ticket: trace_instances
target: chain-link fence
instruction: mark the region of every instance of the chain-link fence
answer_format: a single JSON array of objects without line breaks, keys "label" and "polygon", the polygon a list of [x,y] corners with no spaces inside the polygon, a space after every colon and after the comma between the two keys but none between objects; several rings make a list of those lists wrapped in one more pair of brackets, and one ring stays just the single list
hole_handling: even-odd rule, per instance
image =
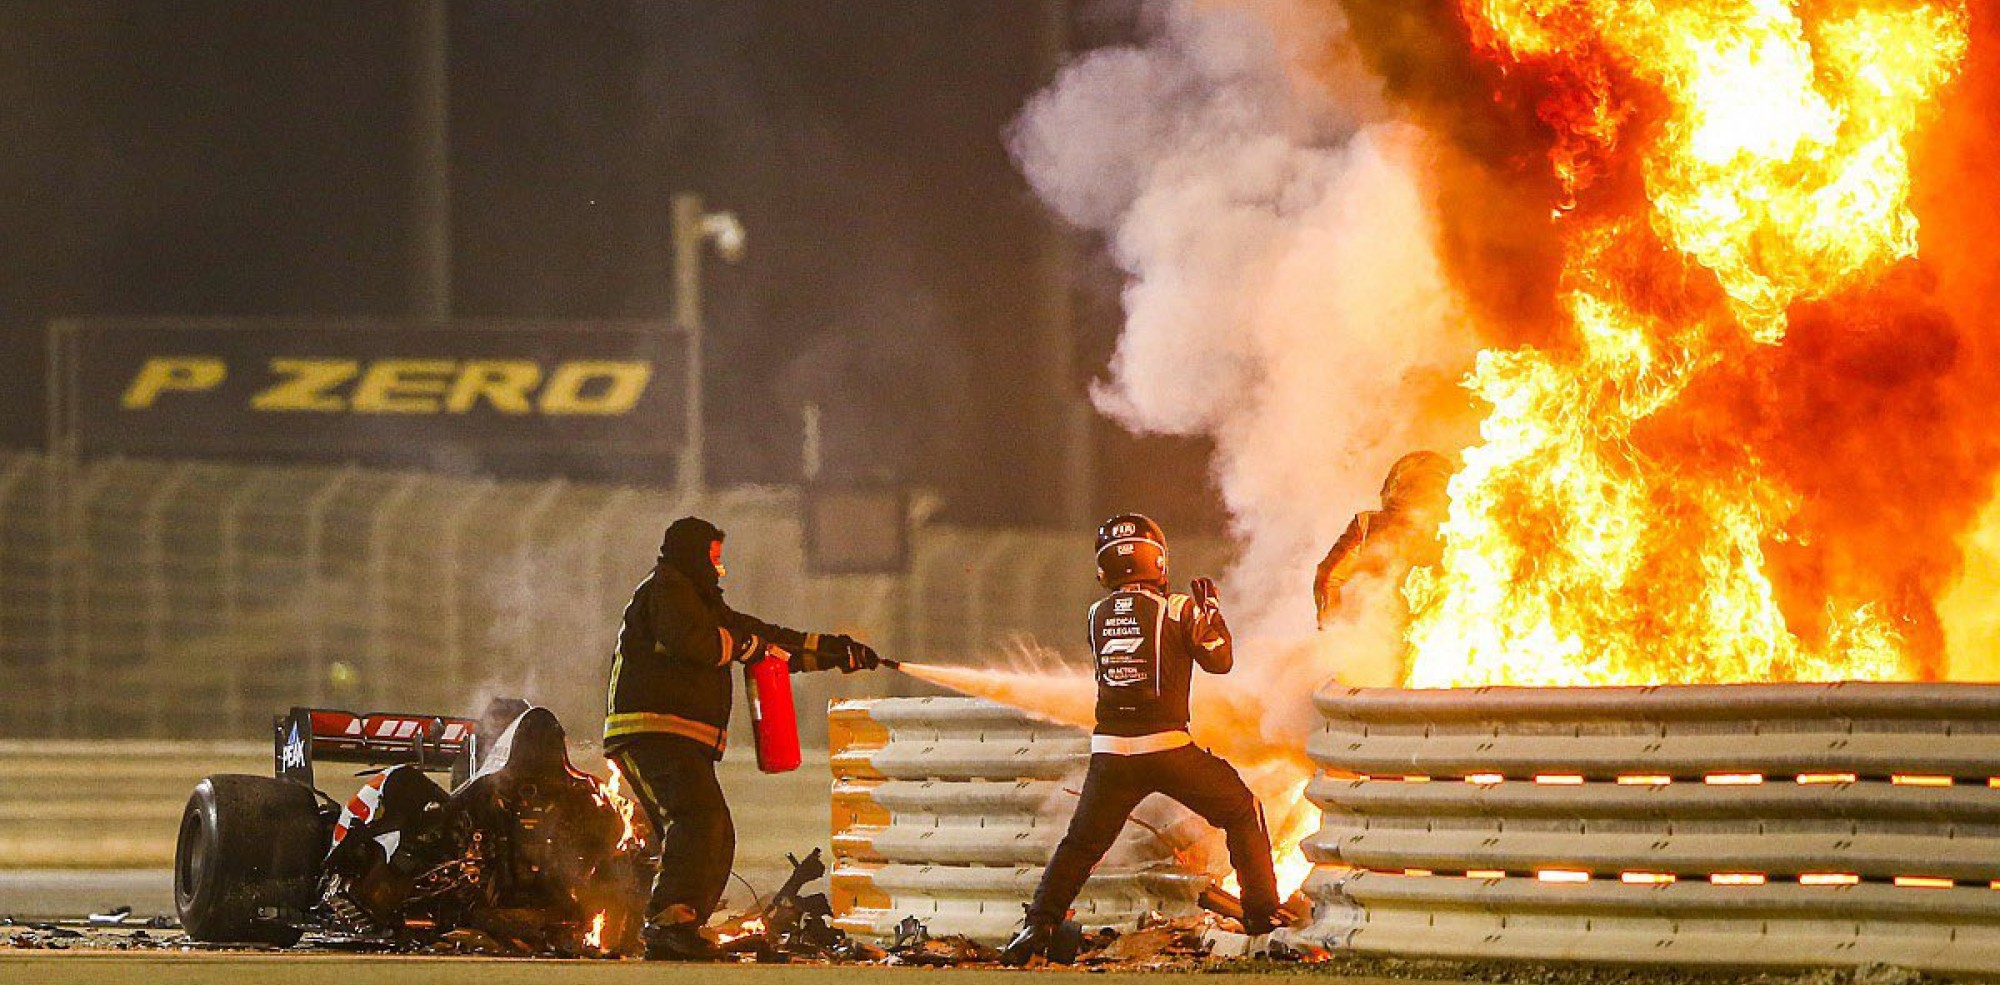
[{"label": "chain-link fence", "polygon": [[[700,512],[729,531],[730,599],[743,610],[789,625],[855,633],[896,657],[963,662],[1001,658],[1017,636],[1076,651],[1082,609],[1094,593],[1087,531],[987,531],[923,524],[914,531],[911,571],[904,576],[805,575],[798,491],[752,487],[691,498],[666,490],[544,482],[510,482],[371,469],[108,460],[69,469],[40,455],[0,453],[0,665],[10,686],[0,696],[0,736],[258,737],[273,713],[300,702],[371,710],[474,711],[488,694],[523,693],[553,706],[579,736],[594,733],[619,613],[656,552],[660,530],[675,516]],[[798,680],[802,710],[830,697],[890,693],[907,683],[890,675],[815,676]],[[809,742],[824,723],[808,712]]]}]

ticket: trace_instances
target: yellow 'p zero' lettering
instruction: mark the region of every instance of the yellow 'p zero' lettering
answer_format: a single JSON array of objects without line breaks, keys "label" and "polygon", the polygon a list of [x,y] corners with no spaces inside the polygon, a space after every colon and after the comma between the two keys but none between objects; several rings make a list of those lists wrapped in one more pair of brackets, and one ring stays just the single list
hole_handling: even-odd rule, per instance
[{"label": "yellow 'p zero' lettering", "polygon": [[354,377],[358,370],[357,361],[347,360],[273,358],[270,362],[271,370],[285,378],[253,396],[250,407],[257,410],[282,411],[337,412],[347,409],[345,399],[329,392]]},{"label": "yellow 'p zero' lettering", "polygon": [[455,361],[427,359],[384,359],[372,363],[356,386],[352,403],[354,411],[368,413],[437,413],[456,366]]},{"label": "yellow 'p zero' lettering", "polygon": [[461,368],[445,399],[445,409],[452,413],[467,413],[483,398],[498,412],[506,414],[526,414],[532,411],[532,392],[541,379],[541,369],[535,362],[524,360],[496,360],[492,361],[468,361]]},{"label": "yellow 'p zero' lettering", "polygon": [[228,373],[222,360],[210,357],[151,357],[142,365],[121,398],[121,406],[128,410],[150,409],[164,391],[199,392],[213,389],[222,383]]},{"label": "yellow 'p zero' lettering", "polygon": [[644,393],[652,372],[652,364],[642,361],[576,361],[561,364],[551,376],[541,395],[540,408],[543,414],[618,415],[630,412]]}]

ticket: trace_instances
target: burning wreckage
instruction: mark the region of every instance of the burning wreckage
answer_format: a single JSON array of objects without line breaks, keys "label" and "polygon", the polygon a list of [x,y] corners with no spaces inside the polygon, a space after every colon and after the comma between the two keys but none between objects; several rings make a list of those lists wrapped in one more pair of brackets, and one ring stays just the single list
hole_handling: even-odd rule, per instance
[{"label": "burning wreckage", "polygon": [[[568,756],[565,731],[551,711],[517,700],[500,700],[478,718],[294,708],[275,722],[273,777],[217,773],[198,783],[182,815],[174,868],[175,906],[188,938],[201,943],[292,946],[310,934],[321,943],[347,947],[572,957],[636,956],[652,863],[648,825],[620,791],[615,767],[608,783],[574,767]],[[837,930],[827,895],[803,890],[828,872],[817,848],[802,859],[788,856],[793,872],[778,891],[714,929],[726,954],[763,961],[800,958],[933,966],[986,963],[997,958],[994,948],[960,935],[936,936],[912,916],[881,949]],[[1213,886],[1200,900],[1205,913],[1173,919],[1156,915],[1130,935],[1065,923],[1054,959],[1063,964],[1148,966],[1243,955],[1241,935],[1229,934],[1233,896]],[[362,764],[363,786],[343,805],[318,787],[315,767],[322,763]],[[1283,919],[1297,921],[1296,899]],[[449,789],[430,778],[447,773]]]},{"label": "burning wreckage", "polygon": [[[644,898],[645,845],[616,789],[570,764],[564,730],[551,711],[516,700],[495,701],[481,719],[295,708],[276,723],[275,777],[217,774],[198,783],[182,816],[174,869],[175,901],[182,925],[197,942],[292,945],[308,932],[334,941],[592,956],[634,950]],[[316,787],[313,767],[320,762],[364,763],[366,782],[344,806]],[[449,772],[449,791],[426,774]]]}]

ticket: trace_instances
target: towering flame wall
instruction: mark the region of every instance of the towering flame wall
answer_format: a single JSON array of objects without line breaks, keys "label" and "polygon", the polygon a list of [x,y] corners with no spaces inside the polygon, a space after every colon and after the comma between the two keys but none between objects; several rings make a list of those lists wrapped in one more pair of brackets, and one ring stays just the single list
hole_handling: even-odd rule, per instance
[{"label": "towering flame wall", "polygon": [[[1858,311],[1891,326],[1925,317],[1917,219],[1911,205],[1913,137],[1968,50],[1967,13],[1953,3],[1622,2],[1618,0],[1465,0],[1462,11],[1475,52],[1502,68],[1514,95],[1531,101],[1545,130],[1558,257],[1552,331],[1538,344],[1481,352],[1468,384],[1490,410],[1454,481],[1442,563],[1410,578],[1412,682],[1420,686],[1878,679],[1936,676],[1939,650],[1931,592],[1882,540],[1889,530],[1854,522],[1826,508],[1844,497],[1819,468],[1839,428],[1909,428],[1910,421],[1844,421],[1832,429],[1786,415],[1803,387],[1791,334],[1804,321],[1808,354]],[[1895,463],[1846,462],[1857,470]]]}]

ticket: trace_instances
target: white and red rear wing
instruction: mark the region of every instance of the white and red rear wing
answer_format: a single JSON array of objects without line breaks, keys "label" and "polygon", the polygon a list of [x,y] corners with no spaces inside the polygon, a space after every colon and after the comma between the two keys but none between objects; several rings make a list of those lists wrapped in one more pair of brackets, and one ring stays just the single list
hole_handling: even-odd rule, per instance
[{"label": "white and red rear wing", "polygon": [[375,762],[375,756],[394,757],[412,752],[426,743],[445,756],[456,756],[473,732],[476,723],[469,719],[414,714],[382,713],[357,714],[341,710],[307,709],[310,725],[311,754],[315,760]]},{"label": "white and red rear wing", "polygon": [[275,746],[277,775],[312,784],[314,762],[356,763],[379,766],[413,765],[426,770],[451,770],[472,741],[476,726],[474,719],[410,713],[354,713],[343,710],[294,707],[276,722]]}]

